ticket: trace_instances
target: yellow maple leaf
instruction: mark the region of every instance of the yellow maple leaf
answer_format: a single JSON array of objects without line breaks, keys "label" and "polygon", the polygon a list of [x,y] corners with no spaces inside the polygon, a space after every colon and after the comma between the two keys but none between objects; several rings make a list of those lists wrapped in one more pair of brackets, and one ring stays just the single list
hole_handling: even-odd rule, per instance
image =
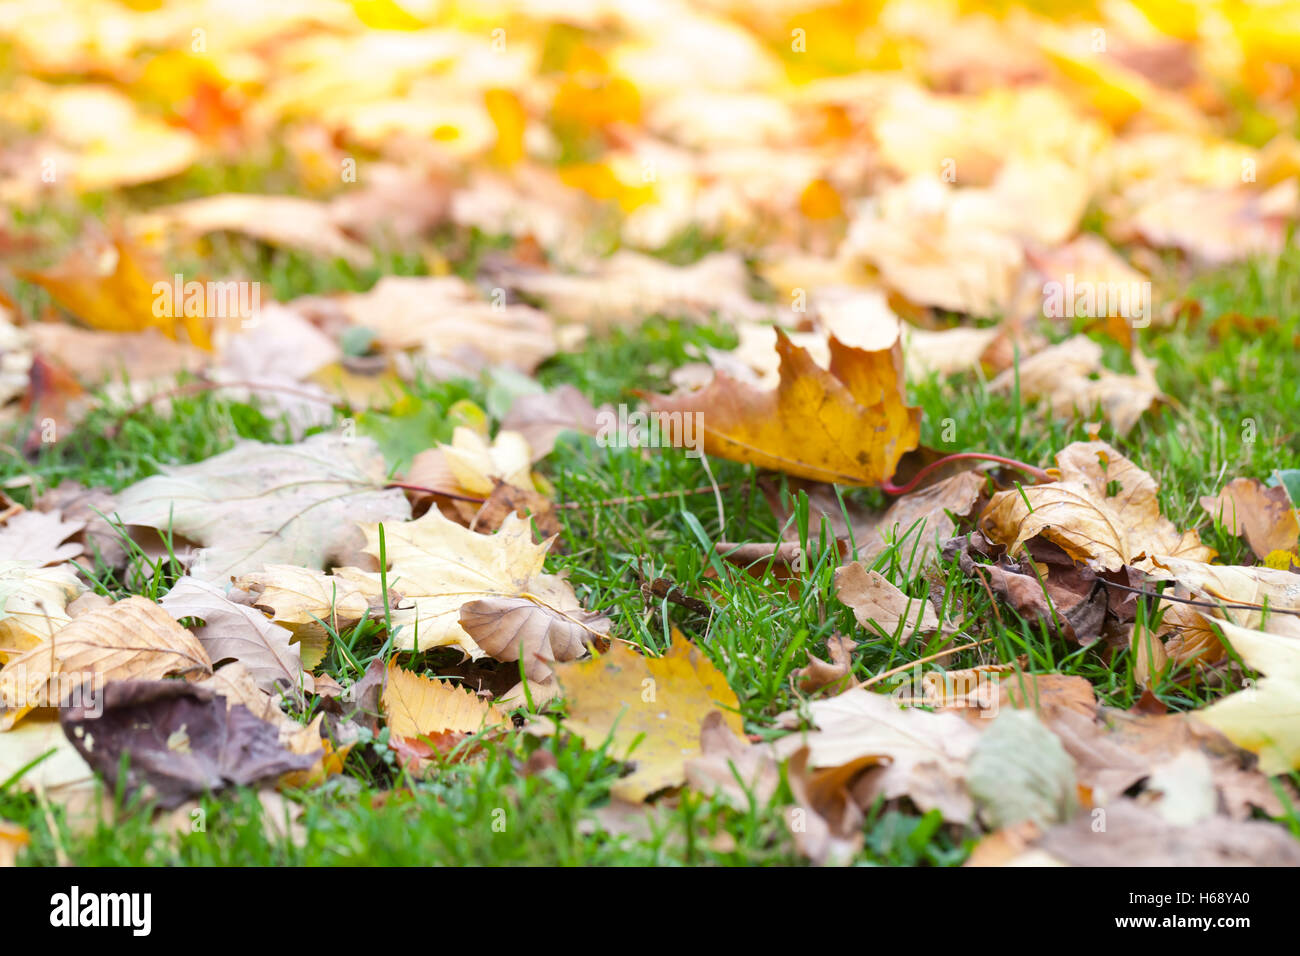
[{"label": "yellow maple leaf", "polygon": [[707,656],[674,628],[670,650],[661,658],[644,657],[618,642],[600,658],[558,665],[554,670],[567,702],[569,715],[562,726],[580,736],[588,746],[599,746],[610,738],[610,754],[621,760],[635,761],[636,769],[611,787],[614,796],[637,803],[659,790],[681,784],[685,779],[685,761],[700,754],[701,723],[710,712],[721,711],[724,723],[740,736],[744,733],[737,696]]},{"label": "yellow maple leaf", "polygon": [[778,388],[763,392],[720,372],[705,389],[650,398],[674,444],[685,443],[685,419],[675,415],[698,415],[702,427],[704,452],[814,480],[853,485],[875,485],[891,477],[901,456],[918,444],[920,410],[906,405],[900,344],[874,351],[850,347],[831,336],[829,371],[818,366],[807,350],[795,345],[778,329],[776,347],[780,359]]}]

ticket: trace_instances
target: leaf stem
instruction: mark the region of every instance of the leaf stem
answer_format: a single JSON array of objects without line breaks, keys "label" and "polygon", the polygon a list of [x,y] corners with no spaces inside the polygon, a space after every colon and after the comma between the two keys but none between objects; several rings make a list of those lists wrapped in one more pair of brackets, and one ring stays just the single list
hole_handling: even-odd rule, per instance
[{"label": "leaf stem", "polygon": [[1020,470],[1043,482],[1052,480],[1046,471],[1035,466],[1013,459],[989,453],[975,452],[963,452],[946,456],[922,467],[907,485],[898,486],[887,480],[879,486],[886,494],[901,496],[914,490],[927,475],[950,462],[961,460],[984,460],[993,461]]}]

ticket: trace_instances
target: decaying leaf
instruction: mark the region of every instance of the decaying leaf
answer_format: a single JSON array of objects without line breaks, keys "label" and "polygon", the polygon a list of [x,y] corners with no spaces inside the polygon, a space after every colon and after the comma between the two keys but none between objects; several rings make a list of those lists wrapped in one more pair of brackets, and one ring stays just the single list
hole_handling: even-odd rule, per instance
[{"label": "decaying leaf", "polygon": [[1000,828],[1030,821],[1043,826],[1068,821],[1078,807],[1074,764],[1056,736],[1041,723],[1033,711],[1012,709],[1000,712],[980,738],[970,758],[967,774],[968,786],[980,809],[980,815],[991,827]]},{"label": "decaying leaf", "polygon": [[744,733],[737,698],[722,675],[701,651],[675,631],[672,644],[663,658],[644,657],[616,641],[609,652],[591,660],[557,665],[555,673],[569,709],[563,727],[580,736],[589,747],[599,747],[609,738],[609,752],[617,759],[633,761],[635,770],[615,783],[611,790],[622,799],[638,802],[663,789],[680,785],[685,779],[685,761],[700,753],[700,724],[710,712],[721,711],[725,725],[738,735]]},{"label": "decaying leaf", "polygon": [[83,707],[66,708],[59,718],[65,732],[81,756],[115,788],[125,766],[125,792],[156,799],[160,807],[171,808],[191,797],[219,791],[231,785],[251,785],[272,781],[284,774],[310,768],[318,755],[293,754],[280,745],[276,729],[240,704],[229,706],[223,697],[187,681],[123,680],[106,685],[100,714]]}]

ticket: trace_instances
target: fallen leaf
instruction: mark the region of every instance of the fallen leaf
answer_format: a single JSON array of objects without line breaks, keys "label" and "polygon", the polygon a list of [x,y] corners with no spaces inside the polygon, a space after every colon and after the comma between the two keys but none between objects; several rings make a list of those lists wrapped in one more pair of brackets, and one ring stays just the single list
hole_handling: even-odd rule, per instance
[{"label": "fallen leaf", "polygon": [[[460,526],[433,509],[417,520],[384,525],[386,554],[390,565],[388,581],[403,597],[402,605],[392,610],[395,647],[406,650],[458,645],[474,659],[486,654],[461,625],[458,617],[464,604],[481,599],[520,596],[570,617],[583,613],[571,587],[560,577],[544,573],[542,567],[550,542],[534,544],[528,522],[513,515],[507,516],[499,532],[485,536]],[[365,525],[366,552],[378,558],[380,553],[378,525]],[[368,581],[379,581],[379,574],[363,575]]]},{"label": "fallen leaf", "polygon": [[675,416],[700,415],[704,452],[810,479],[856,485],[876,485],[891,476],[901,455],[917,445],[920,412],[905,405],[898,345],[876,353],[850,348],[832,338],[830,371],[820,369],[805,350],[793,345],[782,332],[776,344],[781,358],[781,382],[775,391],[761,392],[720,372],[706,389],[651,398],[651,404],[679,446],[686,440],[685,421]]},{"label": "fallen leaf", "polygon": [[809,768],[841,767],[869,758],[876,764],[853,791],[860,805],[869,806],[878,798],[891,799],[909,797],[923,813],[938,808],[948,821],[968,823],[975,809],[965,783],[966,766],[980,733],[960,716],[901,708],[891,697],[856,688],[835,697],[813,701],[808,705],[815,729],[790,735],[776,742],[778,753],[789,755],[802,746],[809,747]]},{"label": "fallen leaf", "polygon": [[988,539],[1015,552],[1037,535],[1057,545],[1073,559],[1099,571],[1116,571],[1127,564],[1145,567],[1151,555],[1173,555],[1195,561],[1208,561],[1215,553],[1203,545],[1194,529],[1180,534],[1172,523],[1160,514],[1155,480],[1104,442],[1074,442],[1056,456],[1060,478],[1050,483],[999,492],[992,497],[981,518],[980,525]]},{"label": "fallen leaf", "polygon": [[229,659],[237,660],[248,669],[263,690],[289,689],[311,692],[315,689],[312,676],[304,671],[299,647],[291,645],[291,632],[268,621],[264,615],[250,607],[232,602],[214,585],[186,576],[178,580],[158,604],[177,619],[195,618],[204,622],[192,631],[214,663]]},{"label": "fallen leaf", "polygon": [[202,551],[189,570],[199,580],[218,582],[277,563],[322,568],[331,562],[346,563],[351,557],[357,522],[400,521],[409,516],[409,506],[399,489],[383,490],[385,465],[371,441],[324,432],[295,445],[279,446],[247,441],[226,452],[195,464],[165,467],[162,474],[145,479],[125,489],[118,498],[117,515],[124,524],[166,529],[202,544]]},{"label": "fallen leaf", "polygon": [[189,314],[190,310],[175,307],[158,315],[155,286],[161,283],[170,288],[171,283],[158,264],[130,240],[119,236],[108,242],[78,251],[53,269],[40,272],[19,269],[17,275],[43,287],[57,303],[92,328],[118,332],[135,332],[155,327],[170,339],[177,340],[179,329],[184,329],[191,344],[203,349],[212,349],[206,316]]},{"label": "fallen leaf", "polygon": [[67,607],[84,589],[72,565],[41,568],[28,562],[0,562],[0,663],[42,644],[71,620]]},{"label": "fallen leaf", "polygon": [[852,652],[857,645],[849,638],[836,634],[827,639],[827,651],[830,658],[829,663],[809,654],[809,665],[793,672],[798,679],[799,689],[806,693],[814,693],[838,684],[846,679],[851,672],[852,666]]},{"label": "fallen leaf", "polygon": [[345,235],[335,224],[328,205],[314,200],[290,196],[275,196],[223,193],[156,208],[135,217],[130,226],[137,235],[164,234],[197,236],[224,231],[242,233],[269,244],[333,259],[342,259],[355,266],[366,267],[373,263],[373,255],[368,248]]},{"label": "fallen leaf", "polygon": [[1075,770],[1071,759],[1057,738],[1039,720],[1033,710],[1012,710],[999,713],[980,737],[969,760],[967,772],[968,787],[978,806],[981,819],[994,829],[1012,826],[1028,821],[1042,826],[1069,821],[1077,808]]},{"label": "fallen leaf", "polygon": [[359,622],[373,611],[376,602],[382,606],[382,593],[363,576],[328,575],[318,569],[268,563],[263,570],[244,575],[234,580],[235,587],[250,594],[252,604],[270,613],[273,622],[291,632],[298,645],[303,666],[309,669],[316,668],[327,651],[331,630],[339,632]]},{"label": "fallen leaf", "polygon": [[900,644],[906,644],[915,632],[929,634],[941,629],[942,625],[935,611],[928,601],[908,596],[877,571],[868,569],[860,562],[854,562],[836,569],[834,582],[838,599],[851,608],[858,623],[874,637],[897,638]]},{"label": "fallen leaf", "polygon": [[382,695],[382,703],[390,733],[397,737],[411,739],[448,734],[474,734],[488,728],[510,723],[508,718],[493,706],[477,697],[468,689],[451,683],[427,678],[403,669],[390,662],[386,674],[386,682]]},{"label": "fallen leaf", "polygon": [[1297,519],[1296,509],[1283,485],[1267,487],[1256,479],[1236,478],[1227,484],[1217,496],[1205,496],[1200,499],[1201,508],[1213,519],[1222,521],[1229,532],[1244,537],[1257,557],[1266,558],[1272,551],[1296,552],[1300,534],[1300,523]]},{"label": "fallen leaf", "polygon": [[1017,367],[1002,372],[989,386],[991,391],[1009,393],[1018,388],[1021,396],[1026,400],[1048,399],[1053,416],[1066,419],[1079,415],[1089,415],[1098,408],[1119,435],[1126,435],[1151,405],[1163,397],[1154,374],[1154,365],[1138,351],[1131,353],[1136,372],[1134,376],[1118,373],[1102,366],[1102,347],[1087,336],[1078,335],[1020,361]]},{"label": "fallen leaf", "polygon": [[495,659],[507,662],[523,659],[524,674],[529,679],[541,681],[551,677],[553,662],[573,660],[584,655],[593,636],[606,637],[611,625],[610,619],[597,614],[583,611],[567,614],[525,598],[498,597],[471,601],[460,608],[459,623],[481,649]]},{"label": "fallen leaf", "polygon": [[600,747],[609,739],[608,752],[616,759],[634,762],[634,771],[615,782],[610,791],[621,799],[639,803],[659,790],[680,785],[685,779],[685,762],[700,753],[700,724],[711,711],[722,711],[724,724],[737,734],[744,734],[738,700],[723,676],[701,650],[674,631],[673,643],[662,658],[645,657],[618,642],[607,653],[593,659],[556,665],[555,674],[569,709],[562,727],[580,736],[589,747]]},{"label": "fallen leaf", "polygon": [[317,756],[290,753],[280,745],[276,729],[240,704],[228,707],[226,699],[210,690],[182,681],[122,680],[109,683],[104,689],[101,714],[78,706],[64,709],[59,721],[76,750],[114,788],[120,784],[127,793],[155,800],[163,809],[171,808],[191,797],[217,792],[231,786],[247,786],[272,781],[284,774],[311,768]]},{"label": "fallen leaf", "polygon": [[1035,845],[1056,860],[1071,866],[1113,867],[1134,866],[1183,867],[1262,866],[1300,866],[1300,846],[1285,829],[1261,821],[1239,821],[1216,816],[1191,826],[1178,826],[1165,821],[1156,811],[1143,808],[1131,800],[1119,800],[1100,809],[1105,814],[1103,827],[1094,826],[1095,816],[1087,814],[1045,832]]},{"label": "fallen leaf", "polygon": [[1255,683],[1193,713],[1194,718],[1217,729],[1239,746],[1259,755],[1261,771],[1267,774],[1287,773],[1300,767],[1300,726],[1294,717],[1300,710],[1300,643],[1294,638],[1254,630],[1217,619],[1214,623],[1249,667],[1266,675]]}]

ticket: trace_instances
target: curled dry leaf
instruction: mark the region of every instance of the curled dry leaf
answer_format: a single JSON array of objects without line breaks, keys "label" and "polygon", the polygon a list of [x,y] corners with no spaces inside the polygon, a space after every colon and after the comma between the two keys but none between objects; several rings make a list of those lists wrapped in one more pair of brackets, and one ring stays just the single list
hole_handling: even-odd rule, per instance
[{"label": "curled dry leaf", "polygon": [[908,596],[877,571],[867,569],[861,562],[854,562],[836,569],[835,586],[838,599],[852,609],[859,624],[873,636],[898,637],[900,643],[906,643],[916,631],[929,635],[943,627],[936,613],[928,601]]},{"label": "curled dry leaf", "polygon": [[1072,443],[1056,456],[1060,479],[1046,484],[995,493],[981,517],[981,527],[988,539],[1015,552],[1037,535],[1059,546],[1069,557],[1099,571],[1116,571],[1128,563],[1144,568],[1151,554],[1173,555],[1195,561],[1209,561],[1215,553],[1201,543],[1195,529],[1181,533],[1159,512],[1157,481],[1102,441]]},{"label": "curled dry leaf", "polygon": [[[1265,630],[1300,638],[1300,616],[1290,612],[1300,612],[1300,576],[1290,572],[1266,567],[1213,565],[1180,557],[1157,555],[1151,558],[1149,574],[1151,578],[1174,580],[1179,586],[1201,599],[1221,603],[1217,613],[1242,627]],[[1231,607],[1227,605],[1245,605],[1258,609]],[[1189,606],[1186,613],[1194,613]]]},{"label": "curled dry leaf", "polygon": [[1132,357],[1137,374],[1127,375],[1109,370],[1102,365],[1102,347],[1086,336],[1079,335],[1042,351],[1020,362],[1018,367],[1004,371],[990,385],[991,390],[1009,393],[1018,386],[1023,397],[1030,400],[1048,399],[1054,416],[1067,419],[1077,415],[1088,415],[1098,408],[1120,436],[1127,434],[1146,410],[1162,396],[1154,374],[1154,366],[1140,352],[1134,351]]},{"label": "curled dry leaf", "polygon": [[211,673],[212,664],[203,646],[164,609],[143,597],[132,596],[103,609],[83,614],[58,631],[51,640],[11,659],[0,672],[0,729],[7,729],[35,706],[53,706],[73,693],[86,693],[83,685],[93,681],[91,693],[98,696],[106,683],[135,679],[154,680],[170,675],[203,676]]},{"label": "curled dry leaf", "polygon": [[26,562],[0,562],[0,664],[16,655],[40,645],[71,620],[67,607],[84,589],[73,567],[69,565],[41,568]]},{"label": "curled dry leaf", "polygon": [[975,808],[965,785],[966,764],[979,738],[979,730],[957,715],[902,708],[890,697],[855,688],[838,696],[809,703],[815,729],[790,735],[777,742],[778,752],[787,756],[806,745],[809,749],[809,768],[842,767],[868,758],[876,764],[853,790],[861,805],[870,805],[878,797],[893,799],[908,796],[923,811],[939,809],[947,821],[969,823]]},{"label": "curled dry leaf", "polygon": [[1243,536],[1256,556],[1262,559],[1274,551],[1295,552],[1300,535],[1300,523],[1297,519],[1297,512],[1284,485],[1267,487],[1255,479],[1237,478],[1227,484],[1217,496],[1205,496],[1200,499],[1201,508],[1212,518],[1221,521],[1231,533]]},{"label": "curled dry leaf", "polygon": [[814,480],[856,485],[876,485],[892,475],[900,457],[918,443],[920,411],[905,404],[899,344],[876,352],[852,348],[831,338],[829,371],[819,367],[806,350],[792,344],[784,333],[778,333],[776,348],[780,358],[780,383],[774,391],[761,391],[720,372],[706,389],[650,398],[662,426],[676,445],[700,439],[698,434],[688,434],[684,416],[700,414],[704,452]]},{"label": "curled dry leaf", "polygon": [[267,691],[286,689],[312,691],[314,687],[311,675],[303,671],[300,648],[290,643],[293,636],[290,631],[273,623],[255,609],[231,601],[214,585],[185,576],[158,603],[177,619],[196,618],[204,623],[192,631],[213,662],[233,659],[244,665],[253,675],[259,687]]},{"label": "curled dry leaf", "polygon": [[605,637],[611,625],[609,618],[596,613],[583,611],[567,614],[526,597],[513,598],[497,597],[469,602],[460,608],[459,623],[482,650],[495,659],[508,662],[523,659],[525,676],[535,682],[550,679],[553,662],[572,660],[583,656],[592,636]]},{"label": "curled dry leaf", "polygon": [[813,693],[838,684],[847,678],[852,668],[852,652],[857,645],[854,641],[837,633],[827,640],[827,651],[830,658],[829,663],[809,654],[809,665],[793,672],[798,679],[799,689],[806,693]]},{"label": "curled dry leaf", "polygon": [[241,703],[229,707],[226,699],[207,689],[187,682],[151,680],[119,680],[105,686],[101,713],[81,706],[66,708],[59,717],[65,733],[82,757],[114,788],[120,783],[128,794],[142,794],[145,799],[155,798],[162,808],[172,808],[188,798],[238,785],[245,786],[272,781],[286,773],[310,769],[317,755],[293,754],[280,745],[276,728],[255,716]]},{"label": "curled dry leaf", "polygon": [[235,587],[249,593],[253,605],[270,613],[272,621],[291,632],[299,645],[303,665],[308,668],[316,668],[328,650],[329,630],[339,631],[352,626],[372,612],[376,604],[383,605],[379,585],[362,575],[327,574],[317,569],[269,563],[263,570],[236,578]]},{"label": "curled dry leaf", "polygon": [[699,753],[701,721],[712,711],[721,711],[725,725],[738,735],[743,733],[738,700],[723,676],[704,653],[674,630],[672,644],[663,658],[645,657],[617,642],[609,652],[591,660],[558,664],[555,673],[569,709],[562,727],[580,736],[590,748],[610,740],[609,753],[617,759],[635,762],[635,771],[615,782],[610,792],[622,799],[638,803],[661,789],[677,786],[685,780],[685,762]]}]

